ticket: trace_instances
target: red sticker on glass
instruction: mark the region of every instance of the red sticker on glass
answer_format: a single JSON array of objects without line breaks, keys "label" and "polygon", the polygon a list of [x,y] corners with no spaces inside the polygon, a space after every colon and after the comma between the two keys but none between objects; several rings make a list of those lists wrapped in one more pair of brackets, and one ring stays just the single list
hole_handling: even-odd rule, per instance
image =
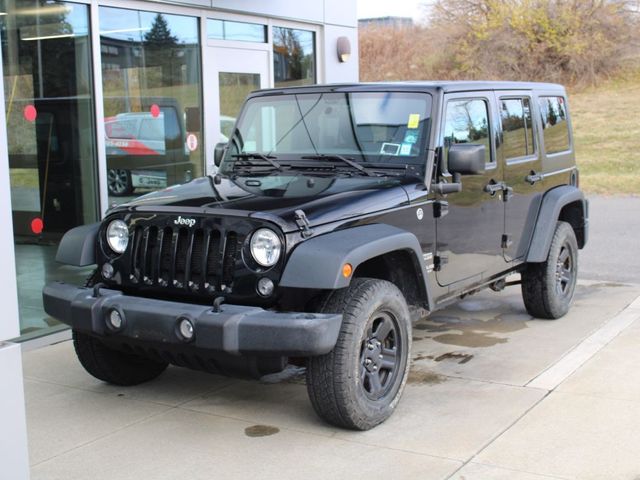
[{"label": "red sticker on glass", "polygon": [[191,133],[187,135],[186,142],[187,147],[190,152],[193,152],[197,150],[198,146],[198,139],[196,135],[192,133]]},{"label": "red sticker on glass", "polygon": [[36,108],[32,105],[28,105],[24,107],[23,111],[23,115],[25,119],[29,122],[33,122],[36,120],[37,116],[37,112]]},{"label": "red sticker on glass", "polygon": [[157,104],[153,104],[150,108],[150,112],[153,118],[157,118],[160,114],[160,108]]},{"label": "red sticker on glass", "polygon": [[38,234],[42,233],[44,227],[43,220],[40,218],[34,218],[31,222],[31,229],[34,234]]}]

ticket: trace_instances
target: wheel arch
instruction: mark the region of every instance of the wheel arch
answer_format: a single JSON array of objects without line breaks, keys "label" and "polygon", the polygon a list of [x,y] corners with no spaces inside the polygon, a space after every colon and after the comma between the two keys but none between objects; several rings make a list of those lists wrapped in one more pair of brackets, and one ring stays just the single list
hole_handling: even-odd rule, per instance
[{"label": "wheel arch", "polygon": [[[376,224],[354,227],[329,233],[307,240],[296,247],[290,255],[280,282],[281,287],[334,290],[348,287],[352,278],[365,277],[377,278],[391,281],[406,295],[408,304],[418,304],[428,309],[433,305],[428,285],[426,268],[421,260],[422,254],[419,242],[414,234],[392,226],[383,224]],[[348,277],[342,276],[342,266],[347,263],[353,267],[353,273]]]},{"label": "wheel arch", "polygon": [[580,250],[586,245],[588,238],[588,203],[583,194],[578,188],[568,185],[564,185],[548,191],[544,197],[537,217],[532,238],[526,260],[530,263],[540,263],[546,260],[556,226],[557,221],[564,221],[570,224],[574,231]]}]

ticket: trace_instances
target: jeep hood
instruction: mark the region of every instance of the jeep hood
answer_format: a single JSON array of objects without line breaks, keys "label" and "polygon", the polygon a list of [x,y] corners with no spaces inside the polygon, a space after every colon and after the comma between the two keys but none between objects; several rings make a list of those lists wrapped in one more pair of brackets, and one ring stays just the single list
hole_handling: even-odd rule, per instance
[{"label": "jeep hood", "polygon": [[197,179],[183,185],[178,185],[145,195],[115,208],[111,211],[166,211],[176,215],[180,214],[180,207],[185,208],[185,214],[193,214],[195,209],[211,215],[219,214],[264,217],[264,214],[278,217],[280,225],[288,232],[298,229],[295,219],[295,210],[304,210],[311,227],[386,210],[407,204],[410,200],[404,186],[417,183],[415,178],[399,177],[331,177],[296,174],[283,176],[223,178],[220,184],[216,184],[210,176]]}]

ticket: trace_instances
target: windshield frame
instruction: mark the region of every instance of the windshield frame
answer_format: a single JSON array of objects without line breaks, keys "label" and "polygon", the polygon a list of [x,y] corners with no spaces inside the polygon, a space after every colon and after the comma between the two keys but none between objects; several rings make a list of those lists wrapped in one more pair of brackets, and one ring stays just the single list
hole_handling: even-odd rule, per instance
[{"label": "windshield frame", "polygon": [[[416,170],[420,170],[420,175],[414,175],[426,184],[431,175],[429,170],[430,154],[433,150],[434,114],[438,98],[437,94],[428,89],[408,88],[389,88],[381,87],[373,88],[363,85],[358,88],[324,88],[302,87],[280,90],[257,91],[249,95],[245,101],[235,123],[232,136],[226,146],[220,167],[220,173],[227,175],[234,175],[234,165],[238,158],[232,158],[239,153],[230,147],[236,133],[240,133],[238,127],[245,120],[253,101],[271,97],[278,97],[289,96],[295,98],[296,104],[300,95],[340,94],[344,95],[363,94],[384,94],[393,93],[423,95],[428,99],[425,111],[425,118],[420,120],[419,124],[420,140],[417,154],[406,156],[395,155],[398,159],[407,158],[415,161],[396,162],[380,161],[384,156],[379,154],[376,162],[366,158],[376,154],[363,152],[357,153],[342,153],[341,155],[366,167],[375,170],[377,165],[381,170],[387,168],[396,172],[411,171],[415,174]],[[255,152],[262,155],[271,156],[287,167],[287,163],[294,163],[302,161],[302,157],[313,152],[303,152],[299,154],[287,153],[279,155],[275,152]],[[317,155],[329,157],[335,156],[335,152],[325,152],[318,148]],[[285,174],[283,171],[275,170],[270,174],[276,175]],[[307,129],[306,123],[302,120],[303,128]]]}]

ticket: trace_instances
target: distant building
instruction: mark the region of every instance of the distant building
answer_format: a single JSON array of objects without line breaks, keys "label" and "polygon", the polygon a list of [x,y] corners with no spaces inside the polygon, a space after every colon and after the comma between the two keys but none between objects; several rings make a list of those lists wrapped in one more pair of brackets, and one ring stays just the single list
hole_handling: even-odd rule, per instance
[{"label": "distant building", "polygon": [[358,20],[358,27],[377,26],[388,26],[401,28],[402,27],[409,27],[413,26],[413,19],[409,17],[385,16],[387,17],[364,18]]}]

